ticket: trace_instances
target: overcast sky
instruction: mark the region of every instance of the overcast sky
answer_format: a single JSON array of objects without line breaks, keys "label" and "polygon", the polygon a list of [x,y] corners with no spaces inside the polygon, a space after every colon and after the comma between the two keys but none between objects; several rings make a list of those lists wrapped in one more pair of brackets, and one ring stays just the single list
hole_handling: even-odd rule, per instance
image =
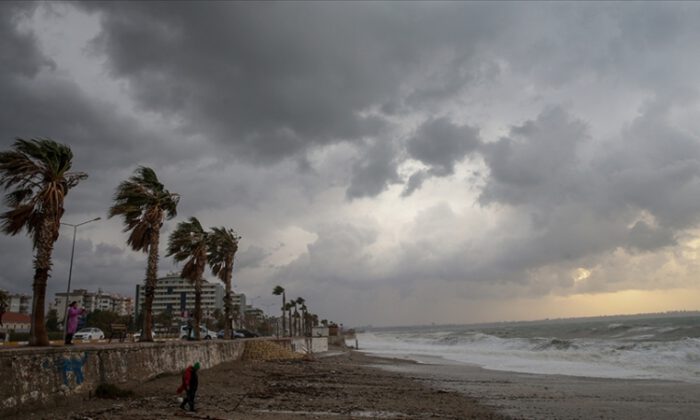
[{"label": "overcast sky", "polygon": [[[120,219],[105,218],[116,186],[142,164],[153,168],[167,188],[182,195],[177,219],[164,223],[159,274],[179,269],[164,253],[168,235],[178,222],[195,215],[206,226],[230,226],[242,236],[232,283],[258,306],[276,313],[280,299],[270,293],[276,284],[285,287],[288,298],[305,297],[311,310],[345,325],[453,323],[642,312],[700,308],[700,117],[700,3],[425,3],[249,2],[0,3],[0,147],[7,150],[17,138],[49,137],[72,146],[75,168],[90,175],[67,196],[64,222],[77,223],[99,216],[104,220],[78,228],[72,286],[132,295],[145,274],[146,255],[128,250]],[[0,287],[15,292],[32,292],[32,247],[25,234],[0,238]],[[55,249],[48,299],[67,285],[72,229],[64,226]]]}]

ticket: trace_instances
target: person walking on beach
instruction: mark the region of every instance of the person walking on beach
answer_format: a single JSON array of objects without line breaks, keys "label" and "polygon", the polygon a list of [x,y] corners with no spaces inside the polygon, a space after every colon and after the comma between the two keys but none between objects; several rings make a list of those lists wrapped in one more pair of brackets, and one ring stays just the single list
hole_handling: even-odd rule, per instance
[{"label": "person walking on beach", "polygon": [[79,317],[86,312],[84,308],[78,308],[76,301],[73,301],[69,306],[67,313],[67,320],[65,342],[66,345],[72,345],[72,339],[78,328]]},{"label": "person walking on beach", "polygon": [[190,411],[195,412],[195,399],[198,386],[198,371],[200,368],[200,363],[195,361],[194,365],[188,366],[183,373],[182,383],[177,390],[178,394],[186,390],[186,395],[179,407],[185,411],[185,407],[188,403]]}]

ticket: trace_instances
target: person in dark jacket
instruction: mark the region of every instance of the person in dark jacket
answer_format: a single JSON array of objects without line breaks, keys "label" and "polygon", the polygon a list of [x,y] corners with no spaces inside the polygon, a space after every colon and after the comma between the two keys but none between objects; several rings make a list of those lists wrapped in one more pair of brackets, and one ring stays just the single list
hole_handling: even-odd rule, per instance
[{"label": "person in dark jacket", "polygon": [[186,395],[181,404],[180,403],[180,408],[184,410],[186,405],[189,405],[190,411],[195,412],[195,399],[198,386],[198,371],[200,368],[200,363],[195,361],[194,365],[188,366],[183,373],[182,382],[181,386],[178,388],[177,393],[181,393],[182,391],[186,391]]}]

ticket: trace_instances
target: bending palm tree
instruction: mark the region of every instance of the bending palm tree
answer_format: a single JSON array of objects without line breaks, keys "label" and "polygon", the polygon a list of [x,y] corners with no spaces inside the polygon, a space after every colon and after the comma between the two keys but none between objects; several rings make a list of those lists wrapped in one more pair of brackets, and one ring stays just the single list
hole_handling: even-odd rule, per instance
[{"label": "bending palm tree", "polygon": [[284,336],[286,332],[286,320],[285,322],[286,300],[285,289],[278,285],[273,289],[273,294],[276,295],[282,295],[282,299],[283,299],[281,310],[282,310],[282,335]]},{"label": "bending palm tree", "polygon": [[209,244],[208,261],[213,274],[219,278],[224,283],[225,287],[224,305],[226,321],[224,331],[224,339],[230,339],[232,335],[231,320],[233,315],[231,282],[232,278],[232,273],[235,255],[238,249],[238,242],[241,238],[231,229],[221,228],[212,228],[212,232],[209,236]]},{"label": "bending palm tree", "polygon": [[165,218],[170,219],[176,216],[176,208],[179,201],[179,195],[175,193],[170,193],[159,181],[154,171],[147,167],[139,167],[133,176],[119,185],[116,190],[114,198],[114,205],[110,208],[109,217],[120,215],[124,218],[125,232],[131,232],[126,243],[136,251],[142,251],[148,253],[145,287],[145,298],[143,308],[143,326],[140,341],[153,341],[151,329],[152,325],[152,306],[157,278],[157,272],[160,230]]},{"label": "bending palm tree", "polygon": [[44,320],[45,296],[54,244],[59,235],[60,220],[64,212],[63,204],[68,191],[88,176],[83,172],[70,172],[73,155],[69,147],[49,139],[29,140],[17,139],[11,151],[0,152],[0,185],[9,191],[5,197],[5,203],[10,210],[0,215],[3,233],[15,235],[25,228],[30,236],[35,250],[32,313],[29,346],[48,346],[49,342]]},{"label": "bending palm tree", "polygon": [[194,284],[195,292],[194,331],[196,340],[200,340],[201,304],[202,275],[205,269],[207,261],[207,256],[208,234],[205,232],[197,218],[192,217],[186,222],[180,222],[170,236],[168,246],[168,252],[167,256],[172,256],[176,262],[186,261],[181,272],[181,277],[186,279]]}]

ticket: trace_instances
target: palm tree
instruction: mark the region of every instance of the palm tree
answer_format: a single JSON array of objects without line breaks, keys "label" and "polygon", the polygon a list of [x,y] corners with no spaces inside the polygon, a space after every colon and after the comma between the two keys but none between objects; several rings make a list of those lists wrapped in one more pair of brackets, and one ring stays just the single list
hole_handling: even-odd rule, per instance
[{"label": "palm tree", "polygon": [[304,304],[301,305],[301,310],[303,314],[302,320],[303,326],[303,331],[305,336],[310,335],[311,330],[310,327],[309,319],[310,317],[307,306]]},{"label": "palm tree", "polygon": [[134,251],[142,251],[148,254],[145,284],[145,298],[142,311],[143,315],[143,325],[140,341],[153,341],[151,330],[152,326],[152,306],[157,279],[157,273],[160,232],[164,219],[171,219],[177,215],[176,210],[180,196],[175,193],[170,193],[159,181],[154,171],[147,167],[139,167],[132,176],[117,187],[114,197],[114,205],[110,208],[109,217],[119,215],[123,216],[125,227],[123,232],[131,232],[126,242]]},{"label": "palm tree", "polygon": [[184,265],[180,276],[188,280],[194,285],[195,294],[194,329],[196,341],[200,339],[201,303],[202,273],[203,275],[207,261],[208,235],[204,230],[197,218],[191,217],[188,222],[180,222],[170,236],[168,246],[168,251],[167,256],[172,256],[176,262],[186,261]]},{"label": "palm tree", "polygon": [[301,322],[299,313],[295,304],[294,309],[294,313],[293,313],[295,329],[295,336],[300,336],[301,334]]},{"label": "palm tree", "polygon": [[17,139],[9,151],[0,152],[0,185],[9,192],[5,195],[5,203],[9,210],[0,216],[3,232],[14,236],[25,227],[35,249],[32,312],[29,346],[48,346],[49,342],[44,320],[45,310],[45,297],[54,244],[59,236],[60,221],[64,211],[64,200],[69,191],[88,175],[82,172],[69,172],[72,165],[73,154],[69,146],[58,143],[50,139]]},{"label": "palm tree", "polygon": [[290,327],[290,336],[294,337],[296,332],[295,329],[296,326],[293,320],[292,308],[293,309],[297,308],[296,307],[296,302],[293,300],[286,304],[286,308],[288,312],[288,316]]},{"label": "palm tree", "polygon": [[285,309],[286,311],[286,300],[285,289],[279,285],[277,285],[273,290],[273,294],[276,295],[282,295],[283,302],[281,307],[282,313],[282,335],[284,336],[286,332]]},{"label": "palm tree", "polygon": [[238,248],[238,242],[241,238],[233,230],[222,227],[216,228],[215,226],[209,236],[208,262],[211,268],[212,274],[218,277],[225,284],[225,291],[224,302],[225,316],[224,339],[231,339],[232,301],[232,292],[231,287],[234,258]]},{"label": "palm tree", "polygon": [[300,309],[302,313],[302,317],[300,319],[300,331],[304,336],[306,331],[305,327],[306,313],[307,308],[305,304],[305,299],[301,297],[296,298],[296,302],[299,306]]}]

